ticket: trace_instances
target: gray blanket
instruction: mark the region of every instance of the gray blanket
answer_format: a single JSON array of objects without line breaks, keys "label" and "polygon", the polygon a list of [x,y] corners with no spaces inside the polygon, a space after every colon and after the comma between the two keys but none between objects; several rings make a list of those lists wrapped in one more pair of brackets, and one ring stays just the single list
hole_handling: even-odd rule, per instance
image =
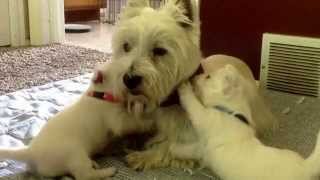
[{"label": "gray blanket", "polygon": [[[0,96],[0,147],[17,147],[29,143],[31,139],[37,135],[41,128],[49,118],[79,97],[83,91],[87,88],[90,80],[91,74],[86,75],[66,80],[50,83],[46,85],[31,88]],[[313,148],[316,134],[320,126],[319,111],[320,103],[318,99],[312,98],[307,98],[283,93],[268,91],[265,96],[271,101],[272,108],[279,119],[280,127],[278,131],[266,135],[263,140],[267,144],[282,148],[287,148],[292,149],[305,156],[309,154]],[[163,168],[142,172],[137,172],[127,167],[122,157],[104,157],[96,161],[103,167],[114,166],[120,170],[113,179],[162,180],[179,180],[198,179],[202,180],[213,179],[219,179],[207,170],[186,170],[170,168]],[[25,172],[26,169],[25,164],[7,160],[0,163],[0,179],[10,179],[14,180],[23,179],[49,179],[29,174]],[[64,179],[68,177],[60,177],[57,179]]]}]

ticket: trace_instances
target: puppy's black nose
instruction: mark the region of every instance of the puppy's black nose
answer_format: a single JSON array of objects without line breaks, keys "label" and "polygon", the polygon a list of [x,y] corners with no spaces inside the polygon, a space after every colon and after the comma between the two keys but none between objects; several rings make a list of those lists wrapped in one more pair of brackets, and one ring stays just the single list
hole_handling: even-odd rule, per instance
[{"label": "puppy's black nose", "polygon": [[123,82],[127,88],[131,90],[134,89],[140,85],[142,81],[142,77],[137,75],[131,75],[125,74],[123,78]]}]

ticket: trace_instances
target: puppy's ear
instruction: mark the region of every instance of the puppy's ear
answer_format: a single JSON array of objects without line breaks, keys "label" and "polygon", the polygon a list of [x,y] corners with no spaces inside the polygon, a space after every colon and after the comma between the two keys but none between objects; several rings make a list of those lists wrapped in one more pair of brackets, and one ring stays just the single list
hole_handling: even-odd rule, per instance
[{"label": "puppy's ear", "polygon": [[238,92],[237,91],[237,90],[239,86],[239,75],[236,68],[233,66],[229,64],[227,64],[220,72],[222,77],[221,78],[223,86],[223,91],[224,95],[229,96],[231,96]]},{"label": "puppy's ear", "polygon": [[142,9],[146,7],[149,7],[149,0],[128,0],[126,6],[122,12],[120,16],[120,20],[127,19],[134,17],[139,15]]},{"label": "puppy's ear", "polygon": [[164,8],[164,10],[168,11],[177,21],[182,27],[186,28],[191,27],[194,23],[198,22],[198,10],[197,4],[195,0],[172,0],[167,2]]},{"label": "puppy's ear", "polygon": [[236,67],[230,64],[226,64],[224,68],[223,69],[225,72],[227,77],[228,76],[231,78],[235,79],[237,78],[239,74],[237,69],[235,68]]}]

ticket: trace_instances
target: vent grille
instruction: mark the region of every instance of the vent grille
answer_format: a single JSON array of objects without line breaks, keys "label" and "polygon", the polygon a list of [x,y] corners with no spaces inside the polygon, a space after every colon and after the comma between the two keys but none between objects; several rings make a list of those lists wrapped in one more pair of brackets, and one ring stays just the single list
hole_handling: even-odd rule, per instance
[{"label": "vent grille", "polygon": [[307,38],[290,36],[270,34],[266,33],[263,37],[262,53],[261,74],[260,79],[263,86],[268,89],[310,96],[319,97],[320,65],[320,39]]}]

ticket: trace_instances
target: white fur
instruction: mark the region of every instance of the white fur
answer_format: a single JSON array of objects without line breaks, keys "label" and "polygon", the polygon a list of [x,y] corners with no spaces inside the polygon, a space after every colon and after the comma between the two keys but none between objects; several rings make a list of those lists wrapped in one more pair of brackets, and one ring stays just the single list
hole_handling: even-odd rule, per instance
[{"label": "white fur", "polygon": [[[118,68],[119,77],[123,77],[126,74],[143,76],[142,82],[138,87],[133,90],[127,90],[125,96],[131,97],[137,95],[145,97],[145,104],[143,112],[151,116],[152,120],[157,121],[157,134],[147,145],[148,149],[144,151],[131,153],[127,156],[127,160],[130,166],[136,169],[144,169],[162,166],[182,166],[193,163],[188,161],[184,162],[180,162],[167,153],[168,149],[170,143],[184,137],[194,136],[194,132],[182,109],[178,106],[163,108],[158,107],[176,88],[181,82],[189,78],[196,70],[200,64],[201,54],[199,46],[199,23],[196,5],[193,0],[173,0],[167,1],[166,5],[158,10],[155,10],[149,7],[148,0],[129,0],[127,6],[121,15],[114,34],[112,44],[113,47],[112,68]],[[158,47],[166,49],[167,53],[163,56],[153,56],[153,49]],[[177,134],[177,129],[184,129],[185,134]],[[130,50],[126,52],[124,46],[126,42]],[[164,128],[170,124],[172,129]],[[192,3],[189,9],[187,3]],[[138,107],[136,111],[140,111]]]},{"label": "white fur", "polygon": [[181,144],[176,144],[171,147],[171,152],[182,158],[192,158],[201,159],[203,163],[225,180],[317,180],[320,173],[320,141],[319,138],[315,150],[307,159],[304,159],[296,153],[292,151],[279,149],[263,145],[255,136],[253,128],[231,115],[213,108],[216,105],[222,105],[236,112],[245,115],[251,123],[252,122],[251,109],[249,105],[249,100],[244,91],[247,81],[232,65],[228,65],[214,73],[204,74],[197,77],[194,81],[193,88],[189,82],[179,87],[179,92],[182,104],[189,116],[200,138],[200,142],[185,145]]},{"label": "white fur", "polygon": [[[150,168],[171,166],[178,167],[193,167],[194,161],[177,159],[174,155],[170,154],[169,149],[170,144],[180,142],[186,142],[191,143],[197,141],[197,136],[189,120],[182,108],[176,105],[167,107],[163,107],[159,106],[184,80],[189,79],[200,65],[201,55],[199,39],[200,39],[200,26],[197,3],[193,0],[170,0],[166,1],[166,5],[158,10],[151,9],[148,4],[149,0],[128,0],[128,4],[121,15],[115,31],[112,43],[113,49],[112,68],[117,69],[118,77],[122,77],[126,74],[133,75],[138,75],[143,78],[142,83],[134,89],[124,91],[124,96],[132,97],[137,96],[144,96],[145,101],[143,108],[135,106],[135,110],[130,110],[132,106],[128,106],[131,113],[131,111],[141,112],[142,111],[150,116],[156,123],[157,134],[147,143],[145,151],[137,151],[129,154],[126,158],[129,165],[135,169],[146,169]],[[248,86],[248,92],[252,97],[252,105],[260,109],[257,113],[268,115],[268,111],[264,112],[260,111],[264,106],[258,93],[255,83]],[[269,129],[269,118],[266,118],[254,124],[257,129]],[[153,56],[153,49],[158,47],[166,49],[168,53],[163,56]],[[205,63],[204,68],[213,66],[217,65],[213,63]]]},{"label": "white fur", "polygon": [[[147,100],[147,112],[151,112],[162,102],[167,98],[180,82],[190,77],[200,64],[199,37],[198,27],[196,23],[192,23],[188,18],[183,15],[184,9],[175,4],[174,0],[167,3],[164,7],[159,10],[155,10],[149,7],[146,0],[129,0],[128,5],[122,14],[113,37],[113,55],[112,60],[114,63],[114,67],[120,69],[119,73],[123,75],[127,73],[133,75],[139,75],[143,77],[142,84],[134,90],[136,94],[140,94],[146,96]],[[153,56],[153,49],[158,47],[168,50],[164,56]],[[125,53],[123,46],[127,43],[130,51]],[[185,23],[190,25],[187,27],[181,26],[180,23]]]},{"label": "white fur", "polygon": [[[91,156],[100,151],[115,137],[120,136],[135,131],[144,131],[151,122],[149,121],[143,121],[138,118],[134,118],[127,113],[126,102],[113,103],[87,96],[86,92],[78,101],[53,117],[48,122],[36,138],[32,140],[29,146],[21,149],[0,149],[0,159],[13,159],[26,162],[33,171],[45,176],[57,176],[67,174],[71,174],[78,180],[91,180],[103,178],[111,176],[116,172],[114,167],[99,169],[95,169],[96,164],[91,160]],[[122,87],[116,85],[119,78],[115,76],[117,69],[107,69],[107,64],[98,69],[104,73],[104,83],[96,85],[92,83],[87,92],[94,90],[103,92],[107,91],[114,92],[114,94],[124,100]],[[137,104],[140,101],[136,99],[134,100]]]}]

